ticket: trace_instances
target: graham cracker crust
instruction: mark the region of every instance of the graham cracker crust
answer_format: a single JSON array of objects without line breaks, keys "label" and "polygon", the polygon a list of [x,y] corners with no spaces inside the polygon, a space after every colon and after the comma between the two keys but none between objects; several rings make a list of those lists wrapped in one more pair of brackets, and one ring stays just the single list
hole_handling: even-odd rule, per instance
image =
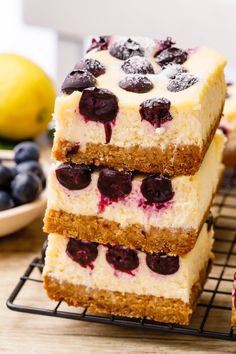
[{"label": "graham cracker crust", "polygon": [[139,295],[132,293],[123,293],[116,291],[111,291],[87,287],[82,285],[74,285],[68,281],[60,283],[56,278],[46,275],[44,277],[44,286],[50,298],[57,301],[65,301],[69,306],[82,307],[87,308],[89,311],[97,313],[103,313],[131,317],[143,318],[144,317],[157,321],[169,323],[175,323],[185,325],[189,324],[189,322],[205,283],[210,267],[207,265],[201,272],[199,280],[192,288],[190,302],[186,303],[179,299],[164,298],[151,295]]},{"label": "graham cracker crust", "polygon": [[194,175],[198,170],[219,124],[223,108],[223,106],[220,114],[212,128],[210,133],[202,148],[197,145],[179,145],[169,144],[167,148],[163,150],[159,147],[152,147],[148,148],[137,145],[126,148],[117,146],[110,144],[96,144],[90,143],[86,144],[86,150],[82,152],[79,148],[79,143],[72,142],[64,140],[55,137],[52,153],[53,158],[61,162],[69,162],[79,164],[93,164],[97,166],[104,166],[114,168],[120,170],[137,170],[146,173],[155,173],[168,174],[169,176],[190,175]]},{"label": "graham cracker crust", "polygon": [[231,323],[233,328],[236,329],[236,311],[234,307],[232,308],[232,312]]},{"label": "graham cracker crust", "polygon": [[[123,245],[135,249],[140,249],[146,252],[163,252],[176,255],[183,255],[191,251],[195,244],[200,230],[196,230],[192,229],[186,230],[179,228],[161,228],[151,227],[149,231],[145,232],[140,224],[133,224],[125,228],[121,228],[119,223],[100,218],[96,216],[87,216],[79,215],[79,216],[60,210],[47,209],[44,221],[44,231],[48,233],[57,233],[67,237],[77,238],[93,242],[97,242],[102,244]],[[205,216],[204,218],[202,224],[205,222]]]},{"label": "graham cracker crust", "polygon": [[224,163],[226,167],[235,167],[236,165],[236,150],[227,150],[227,146],[225,150],[224,149],[223,158],[223,163]]}]

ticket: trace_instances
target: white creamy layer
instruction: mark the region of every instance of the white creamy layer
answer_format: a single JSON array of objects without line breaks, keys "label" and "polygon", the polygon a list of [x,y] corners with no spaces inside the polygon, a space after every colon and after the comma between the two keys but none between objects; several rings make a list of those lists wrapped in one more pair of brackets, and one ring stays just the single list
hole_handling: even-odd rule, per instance
[{"label": "white creamy layer", "polygon": [[61,282],[66,281],[75,285],[83,285],[87,287],[92,288],[114,291],[133,293],[141,295],[153,295],[157,297],[161,297],[179,299],[188,304],[190,298],[192,286],[199,280],[200,273],[206,266],[211,255],[211,251],[213,239],[213,231],[208,232],[205,223],[194,248],[186,255],[180,258],[180,265],[179,269],[176,273],[169,275],[161,275],[154,272],[146,265],[146,254],[142,252],[138,251],[139,267],[132,271],[133,275],[128,274],[114,269],[105,259],[106,249],[103,245],[98,246],[98,256],[93,263],[94,269],[89,268],[84,268],[67,256],[65,251],[67,245],[68,239],[58,234],[51,234],[49,237],[49,243],[46,254],[46,263],[44,269],[44,274],[52,277]]},{"label": "white creamy layer", "polygon": [[226,128],[227,132],[227,136],[228,140],[226,145],[225,150],[229,152],[236,150],[236,84],[234,84],[228,87],[227,88],[228,98],[226,98],[223,114],[220,124],[220,126]]},{"label": "white creamy layer", "polygon": [[97,187],[98,171],[92,173],[92,180],[88,187],[84,189],[75,191],[71,191],[62,186],[56,178],[54,167],[51,173],[49,181],[48,209],[60,210],[77,215],[84,215],[97,216],[112,221],[118,222],[121,227],[126,227],[131,224],[141,224],[147,232],[151,226],[162,228],[182,228],[186,229],[193,228],[198,230],[201,222],[211,202],[213,195],[216,191],[222,169],[221,163],[223,147],[225,139],[222,132],[218,130],[207,152],[199,171],[194,176],[181,176],[172,178],[172,187],[175,194],[172,200],[166,203],[166,205],[163,209],[157,210],[155,206],[139,207],[140,201],[145,201],[140,190],[141,183],[145,175],[139,175],[132,180],[132,192],[122,200],[106,206],[103,212],[99,212],[98,206],[101,199],[101,195]]},{"label": "white creamy layer", "polygon": [[[168,81],[165,70],[159,75],[146,75],[154,83],[154,88],[147,93],[143,94],[125,91],[119,87],[118,82],[126,75],[120,68],[123,62],[111,56],[108,51],[91,51],[86,56],[99,60],[106,68],[106,73],[97,78],[97,87],[109,89],[118,97],[119,111],[115,123],[112,127],[112,135],[110,144],[122,147],[127,147],[138,145],[145,147],[158,146],[164,149],[170,144],[202,145],[207,138],[219,115],[225,98],[225,85],[223,68],[226,60],[218,53],[204,46],[193,51],[183,66],[188,69],[190,73],[198,77],[199,81],[188,89],[177,92],[171,92],[166,89]],[[56,139],[63,139],[80,144],[81,151],[86,151],[86,143],[105,143],[104,125],[98,122],[86,121],[79,113],[78,106],[82,92],[76,91],[70,95],[63,95],[57,98],[55,106],[56,134]],[[148,121],[142,121],[139,112],[139,105],[147,99],[166,97],[171,101],[170,113],[174,119],[162,125],[162,129],[156,129]],[[146,57],[153,62],[152,57]],[[153,64],[155,70],[157,65]]]}]

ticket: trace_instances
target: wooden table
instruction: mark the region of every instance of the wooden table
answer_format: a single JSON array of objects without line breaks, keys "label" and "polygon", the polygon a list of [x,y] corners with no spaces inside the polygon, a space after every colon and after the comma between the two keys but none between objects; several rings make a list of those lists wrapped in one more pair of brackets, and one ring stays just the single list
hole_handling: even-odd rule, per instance
[{"label": "wooden table", "polygon": [[[146,353],[191,353],[195,352],[202,353],[236,353],[236,343],[232,342],[209,339],[199,338],[189,336],[165,334],[151,331],[96,324],[70,320],[25,314],[11,311],[7,309],[5,302],[19,278],[22,275],[32,258],[39,255],[45,236],[41,230],[42,224],[42,218],[35,221],[25,229],[13,235],[0,239],[0,353],[20,354],[37,353],[43,354],[52,353],[79,353],[83,354],[90,353],[127,353],[131,354]],[[36,298],[39,294],[35,293],[30,295]]]}]

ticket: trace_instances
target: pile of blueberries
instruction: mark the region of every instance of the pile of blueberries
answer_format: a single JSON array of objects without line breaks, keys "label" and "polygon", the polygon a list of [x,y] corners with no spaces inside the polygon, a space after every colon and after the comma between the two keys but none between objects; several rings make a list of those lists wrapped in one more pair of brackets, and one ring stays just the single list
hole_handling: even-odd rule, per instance
[{"label": "pile of blueberries", "polygon": [[0,163],[0,211],[6,210],[18,206],[34,201],[40,194],[46,185],[46,179],[40,163],[38,162],[40,154],[37,144],[30,142],[22,142],[15,146],[14,151],[15,166],[5,166],[1,160]]}]

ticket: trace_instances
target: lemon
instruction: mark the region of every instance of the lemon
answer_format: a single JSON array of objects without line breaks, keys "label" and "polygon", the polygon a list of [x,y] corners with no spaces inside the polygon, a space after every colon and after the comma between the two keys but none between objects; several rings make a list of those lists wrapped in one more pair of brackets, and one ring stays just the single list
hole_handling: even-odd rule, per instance
[{"label": "lemon", "polygon": [[39,66],[27,59],[19,55],[13,54],[0,54],[0,137],[12,140],[21,140],[33,137],[45,131],[51,118],[53,110],[55,97],[55,90],[53,84],[48,76]]}]

